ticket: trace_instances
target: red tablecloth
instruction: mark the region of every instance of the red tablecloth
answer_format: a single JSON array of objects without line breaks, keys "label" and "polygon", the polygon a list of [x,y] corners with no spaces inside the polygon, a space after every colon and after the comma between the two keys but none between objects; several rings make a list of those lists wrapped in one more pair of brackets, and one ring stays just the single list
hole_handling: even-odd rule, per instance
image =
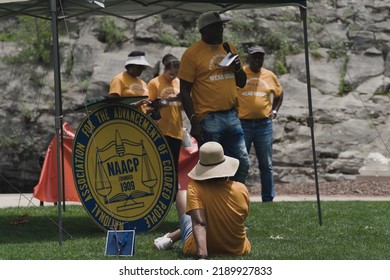
[{"label": "red tablecloth", "polygon": [[[48,202],[58,202],[58,185],[57,180],[58,176],[57,165],[57,144],[56,137],[54,136],[47,150],[40,177],[38,184],[34,187],[33,196],[41,201]],[[75,186],[72,171],[72,150],[74,135],[73,131],[69,124],[65,122],[63,126],[64,160],[64,177],[65,197],[65,201],[72,201],[79,202],[80,200],[77,192]]]},{"label": "red tablecloth", "polygon": [[193,139],[191,136],[191,145],[188,147],[182,147],[180,152],[179,159],[179,174],[178,179],[180,185],[178,189],[185,190],[187,189],[188,182],[191,180],[190,179],[187,174],[191,171],[193,167],[197,164],[198,160],[198,146],[197,142],[194,137]]}]

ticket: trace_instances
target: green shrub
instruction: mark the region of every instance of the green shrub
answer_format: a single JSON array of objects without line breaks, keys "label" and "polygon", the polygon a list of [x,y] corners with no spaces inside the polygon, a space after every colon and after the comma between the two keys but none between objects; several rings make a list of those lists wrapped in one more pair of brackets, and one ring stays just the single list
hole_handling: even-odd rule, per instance
[{"label": "green shrub", "polygon": [[0,32],[0,42],[2,42],[15,41],[15,35],[14,33],[6,32]]},{"label": "green shrub", "polygon": [[26,107],[22,107],[20,111],[21,114],[24,120],[25,124],[27,124],[31,122],[33,116],[33,112],[28,108]]},{"label": "green shrub", "polygon": [[80,80],[79,86],[82,92],[88,91],[87,90],[90,84],[90,78],[84,78],[81,82]]},{"label": "green shrub", "polygon": [[6,149],[11,149],[18,146],[20,143],[16,140],[10,136],[3,136],[1,137],[0,138],[0,147]]},{"label": "green shrub", "polygon": [[40,64],[46,66],[51,66],[52,33],[51,30],[51,21],[25,16],[20,16],[18,19],[18,23],[9,30],[10,36],[2,36],[3,40],[7,39],[8,40],[17,42],[22,49],[19,53],[4,58],[5,62],[14,64],[23,63]]},{"label": "green shrub", "polygon": [[165,32],[164,31],[161,35],[160,39],[162,43],[167,45],[174,46],[180,46],[181,44],[180,40],[176,37],[175,38],[172,34]]},{"label": "green shrub", "polygon": [[346,55],[345,58],[343,60],[343,65],[340,74],[339,90],[338,94],[339,96],[343,96],[352,91],[355,89],[355,86],[352,84],[345,81],[345,78],[347,71],[348,58]]},{"label": "green shrub", "polygon": [[275,68],[276,74],[281,75],[286,74],[288,72],[284,62],[280,60],[276,60],[275,63]]},{"label": "green shrub", "polygon": [[200,35],[196,28],[190,28],[190,30],[186,30],[184,29],[179,31],[179,35],[177,36],[173,36],[172,34],[165,32],[161,33],[159,39],[162,43],[168,45],[177,47],[181,46],[182,47],[188,47],[200,39]]},{"label": "green shrub", "polygon": [[234,18],[231,23],[228,24],[231,26],[231,30],[236,32],[238,33],[242,33],[247,31],[252,32],[254,32],[255,28],[255,25],[249,21],[245,19],[239,18]]},{"label": "green shrub", "polygon": [[67,75],[71,75],[73,69],[74,63],[74,58],[72,53],[69,53],[71,54],[67,57],[66,61],[66,65],[65,72]]},{"label": "green shrub", "polygon": [[182,40],[182,46],[187,47],[191,46],[194,43],[199,40],[200,40],[200,35],[197,29],[197,28],[194,27],[188,31],[184,33],[184,37]]},{"label": "green shrub", "polygon": [[[356,86],[352,84],[345,81],[345,77],[347,73],[347,71],[348,61],[349,61],[346,48],[342,45],[338,44],[335,48],[332,48],[332,50],[328,53],[332,53],[335,58],[341,59],[342,63],[340,74],[339,85],[338,91],[339,90],[338,94],[339,96],[343,96],[350,92],[354,90]],[[331,51],[335,51],[333,53]]]},{"label": "green shrub", "polygon": [[100,25],[98,37],[98,40],[109,45],[114,44],[120,44],[124,42],[125,40],[124,29],[121,28],[117,26],[116,25],[113,19],[109,17],[101,17],[99,23]]},{"label": "green shrub", "polygon": [[328,60],[331,59],[337,59],[346,57],[348,50],[346,46],[345,46],[343,42],[339,41],[332,45],[330,50],[328,52]]},{"label": "green shrub", "polygon": [[321,59],[323,57],[318,50],[319,50],[320,46],[318,42],[309,42],[309,48],[311,56],[315,59]]}]

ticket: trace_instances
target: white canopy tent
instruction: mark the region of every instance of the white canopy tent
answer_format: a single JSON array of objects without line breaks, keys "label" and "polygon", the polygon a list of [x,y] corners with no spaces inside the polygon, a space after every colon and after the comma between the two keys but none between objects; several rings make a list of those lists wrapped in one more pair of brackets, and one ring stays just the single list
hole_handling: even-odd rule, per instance
[{"label": "white canopy tent", "polygon": [[[218,11],[221,13],[231,10],[253,9],[266,7],[285,6],[295,6],[300,9],[303,26],[308,103],[308,113],[307,124],[311,131],[313,162],[315,177],[315,184],[317,196],[317,201],[319,224],[322,225],[322,220],[319,191],[314,132],[314,122],[312,108],[310,73],[307,28],[307,0],[226,0],[222,1],[208,0],[181,1],[177,0],[95,0],[4,0],[0,0],[0,18],[16,15],[25,15],[44,19],[51,20],[52,24],[53,47],[53,58],[55,93],[55,124],[57,143],[59,143],[62,132],[62,103],[58,35],[58,30],[57,25],[58,21],[65,20],[72,17],[87,15],[109,15],[136,22],[141,19],[158,14],[193,14],[197,15],[203,12],[213,10]],[[60,145],[57,145],[57,166],[59,166],[58,175],[58,193],[61,193],[62,180],[61,159]],[[58,208],[59,210],[59,242],[62,243],[62,232],[61,199],[59,194]]]}]

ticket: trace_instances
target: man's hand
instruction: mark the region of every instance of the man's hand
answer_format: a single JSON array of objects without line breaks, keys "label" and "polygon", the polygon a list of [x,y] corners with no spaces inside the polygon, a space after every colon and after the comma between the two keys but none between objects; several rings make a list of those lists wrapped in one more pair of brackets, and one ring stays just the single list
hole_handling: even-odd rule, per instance
[{"label": "man's hand", "polygon": [[131,103],[132,106],[138,109],[142,107],[142,105],[149,105],[152,103],[149,100],[145,99],[141,99],[141,100]]},{"label": "man's hand", "polygon": [[202,145],[200,144],[203,143],[202,130],[201,126],[197,119],[195,115],[194,114],[191,118],[190,123],[191,121],[191,129],[190,133],[192,137],[193,137],[197,140],[198,144],[198,145]]},{"label": "man's hand", "polygon": [[269,114],[268,117],[270,119],[275,119],[277,116],[277,111],[276,110],[272,110]]},{"label": "man's hand", "polygon": [[237,56],[233,61],[232,65],[233,65],[235,73],[236,72],[241,71],[241,63],[239,57]]}]

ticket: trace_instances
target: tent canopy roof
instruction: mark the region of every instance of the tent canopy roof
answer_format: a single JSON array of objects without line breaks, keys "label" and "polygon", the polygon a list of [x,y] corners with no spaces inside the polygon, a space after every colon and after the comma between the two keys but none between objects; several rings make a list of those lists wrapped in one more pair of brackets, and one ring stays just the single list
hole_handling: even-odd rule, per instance
[{"label": "tent canopy roof", "polygon": [[[181,14],[186,13],[199,14],[206,11],[210,11],[214,10],[222,12],[230,10],[246,9],[275,6],[285,6],[292,5],[306,7],[306,0],[227,0],[223,1],[207,0],[184,1],[172,0],[168,1],[162,0],[65,0],[57,1],[58,12],[58,18],[67,18],[86,15],[110,15],[134,21],[157,14]],[[20,14],[43,18],[50,19],[50,0],[0,0],[0,18],[6,17],[12,15]],[[99,3],[103,3],[105,7],[99,6]]]},{"label": "tent canopy roof", "polygon": [[[246,9],[277,6],[299,6],[305,8],[307,7],[306,0],[226,0],[222,1],[208,0],[172,0],[168,1],[162,0],[0,0],[0,19],[6,17],[20,14],[25,15],[43,18],[51,20],[57,17],[57,19],[88,15],[109,15],[134,21],[154,15],[159,14],[199,14],[206,11],[217,11],[222,12],[230,10]],[[307,28],[306,17],[303,17],[304,28],[305,46],[306,75],[307,83],[309,108],[309,114],[308,123],[311,129],[314,167],[315,175],[319,221],[322,226],[322,220],[319,195],[319,191],[315,152],[314,135],[311,98],[310,81],[310,75],[308,57]],[[60,116],[62,115],[61,100],[59,64],[59,59],[58,55],[54,55],[54,63],[56,119],[61,120]],[[57,173],[61,174],[59,159],[61,154],[60,149],[60,145],[57,145]],[[58,225],[60,230],[62,225],[61,206],[61,201],[58,201],[59,219]],[[58,140],[60,136],[61,122],[56,122],[56,134]],[[58,37],[53,46],[53,53],[58,53]],[[58,193],[61,193],[61,175],[58,176]],[[57,32],[54,24],[52,24],[53,32],[54,37]],[[62,244],[62,234],[59,233],[59,243]],[[57,7],[57,11],[51,11],[51,6]],[[103,2],[105,8],[101,8]]]}]

